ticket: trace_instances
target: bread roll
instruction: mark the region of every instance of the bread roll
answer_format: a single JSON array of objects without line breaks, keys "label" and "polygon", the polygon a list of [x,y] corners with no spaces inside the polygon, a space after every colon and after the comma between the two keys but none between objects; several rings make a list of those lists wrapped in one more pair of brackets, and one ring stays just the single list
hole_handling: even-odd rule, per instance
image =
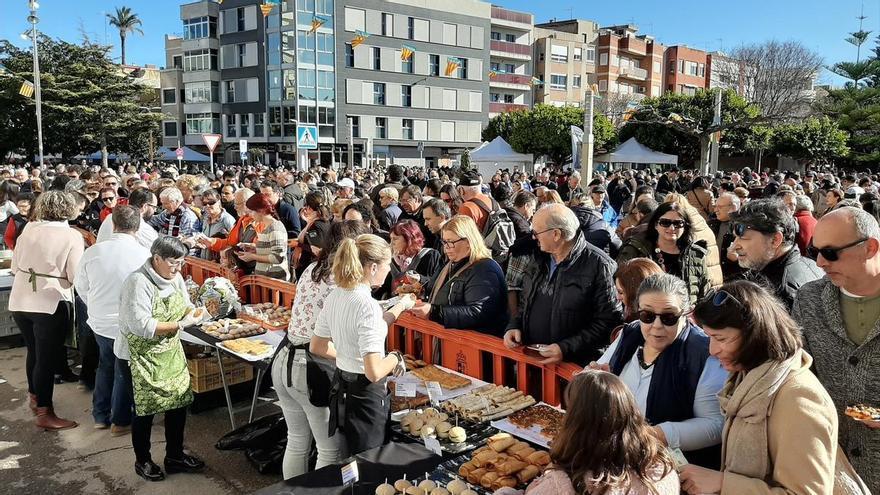
[{"label": "bread roll", "polygon": [[541,468],[535,465],[528,465],[516,474],[516,476],[520,483],[524,484],[528,483],[539,475],[541,471]]},{"label": "bread roll", "polygon": [[467,477],[469,473],[473,470],[477,468],[477,466],[472,462],[466,462],[459,467],[459,475],[464,476],[462,477]]},{"label": "bread roll", "polygon": [[458,495],[478,495],[476,491],[469,489],[467,489],[462,492]]},{"label": "bread roll", "polygon": [[489,489],[494,483],[501,476],[496,472],[486,472],[481,478],[479,482],[482,487]]},{"label": "bread roll", "polygon": [[493,442],[490,438],[489,445],[490,447],[497,452],[504,452],[508,448],[514,444],[517,441],[511,437],[507,437]]},{"label": "bread roll", "polygon": [[516,473],[526,467],[528,464],[522,461],[518,460],[514,458],[510,458],[506,460],[506,461],[499,465],[497,465],[495,471],[499,473],[504,476],[509,476]]},{"label": "bread roll", "polygon": [[467,478],[468,482],[476,484],[480,482],[481,478],[489,471],[485,468],[479,468],[473,470],[468,474]]},{"label": "bread roll", "polygon": [[[455,479],[447,484],[447,489],[451,495],[459,495],[463,492],[468,489],[467,484],[459,479]],[[434,495],[433,493],[430,495]]]},{"label": "bread roll", "polygon": [[435,482],[431,480],[427,479],[422,481],[418,484],[418,487],[428,493],[435,489],[437,486]]},{"label": "bread roll", "polygon": [[533,448],[528,447],[518,450],[514,453],[512,455],[518,459],[522,461],[528,462],[528,457],[537,451]]},{"label": "bread roll", "polygon": [[530,464],[534,464],[542,467],[548,465],[551,460],[549,454],[545,451],[538,451],[528,456],[527,460]]},{"label": "bread roll", "polygon": [[422,489],[416,486],[410,486],[410,487],[406,489],[405,494],[408,495],[425,495],[425,491]]},{"label": "bread roll", "polygon": [[396,489],[391,484],[383,483],[377,487],[375,491],[375,495],[394,495],[397,493]]},{"label": "bread roll", "polygon": [[397,491],[402,493],[412,486],[412,484],[410,481],[403,479],[399,479],[401,480],[397,480],[394,484],[394,487]]}]

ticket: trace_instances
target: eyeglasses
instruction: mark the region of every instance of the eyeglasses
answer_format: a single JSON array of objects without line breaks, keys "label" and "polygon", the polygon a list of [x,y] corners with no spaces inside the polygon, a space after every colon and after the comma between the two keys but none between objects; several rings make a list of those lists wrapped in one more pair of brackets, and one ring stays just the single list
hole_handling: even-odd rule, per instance
[{"label": "eyeglasses", "polygon": [[840,247],[832,248],[834,247],[817,248],[810,243],[808,247],[808,252],[811,257],[816,258],[820,255],[826,260],[830,262],[838,261],[839,257],[839,253],[842,251],[860,244],[868,240],[868,238],[864,238],[859,240],[858,240]]},{"label": "eyeglasses", "polygon": [[163,258],[161,259],[171,267],[180,267],[184,265],[185,263],[185,259],[173,259]]},{"label": "eyeglasses", "polygon": [[216,204],[218,202],[216,201],[205,201],[203,200],[202,202],[204,206],[212,206]]},{"label": "eyeglasses", "polygon": [[105,197],[101,198],[102,202],[110,202],[117,198],[115,196],[113,197]]},{"label": "eyeglasses", "polygon": [[555,228],[550,228],[552,229],[547,229],[543,231],[537,232],[533,230],[531,231],[531,235],[533,239],[537,240],[540,235],[553,230],[558,230]]},{"label": "eyeglasses", "polygon": [[686,222],[684,220],[680,220],[664,219],[662,218],[657,221],[657,225],[664,228],[674,227],[676,229],[682,229],[686,226]]},{"label": "eyeglasses", "polygon": [[454,248],[458,242],[465,241],[467,241],[467,238],[459,238],[459,239],[452,241],[443,240],[442,243],[443,247],[451,249]]},{"label": "eyeglasses", "polygon": [[647,324],[653,324],[658,317],[663,325],[670,326],[677,324],[684,313],[657,313],[647,310],[640,310],[638,313],[638,317],[641,322]]}]

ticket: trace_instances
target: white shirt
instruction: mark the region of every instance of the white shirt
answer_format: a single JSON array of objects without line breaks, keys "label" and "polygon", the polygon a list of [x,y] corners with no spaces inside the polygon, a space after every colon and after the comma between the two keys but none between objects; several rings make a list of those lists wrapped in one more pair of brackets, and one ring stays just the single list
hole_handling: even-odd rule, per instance
[{"label": "white shirt", "polygon": [[0,206],[0,222],[6,221],[10,216],[20,213],[15,202],[8,200],[1,205]]},{"label": "white shirt", "polygon": [[[679,422],[665,422],[657,425],[665,434],[670,449],[679,448],[685,451],[701,449],[720,442],[724,419],[718,400],[717,395],[727,379],[728,374],[717,359],[711,356],[706,361],[695,392],[693,408],[694,418]],[[642,413],[646,414],[648,394],[654,367],[643,370],[638,362],[638,353],[634,353],[630,361],[625,364],[619,377],[635,396],[638,407]],[[623,333],[622,331],[597,362],[601,364],[609,364]]]},{"label": "white shirt", "polygon": [[109,239],[103,242],[97,243],[86,250],[80,262],[74,284],[78,293],[89,309],[87,322],[96,334],[106,338],[115,339],[119,336],[119,303],[122,284],[128,276],[143,265],[150,256],[150,251],[144,247],[130,234],[115,233]]},{"label": "white shirt", "polygon": [[[141,217],[139,227],[135,237],[140,245],[144,246],[145,248],[150,249],[153,243],[158,237],[157,231],[145,221]],[[112,213],[105,218],[100,227],[96,239],[96,243],[100,243],[109,240],[114,235],[113,230]]]},{"label": "white shirt", "polygon": [[370,353],[379,353],[381,357],[385,357],[385,341],[387,336],[388,326],[383,317],[383,310],[377,301],[372,298],[370,288],[364,283],[353,289],[337,287],[331,292],[324,302],[324,306],[319,314],[314,332],[316,336],[332,340],[336,349],[336,366],[345,372],[365,374],[363,357]]}]

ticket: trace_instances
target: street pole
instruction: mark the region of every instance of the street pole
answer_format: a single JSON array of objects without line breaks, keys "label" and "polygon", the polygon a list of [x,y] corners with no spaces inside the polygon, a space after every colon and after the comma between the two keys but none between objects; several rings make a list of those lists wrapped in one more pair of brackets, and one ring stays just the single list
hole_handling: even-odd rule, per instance
[{"label": "street pole", "polygon": [[[720,146],[720,131],[716,131],[713,135],[711,146],[710,160],[707,175],[718,171]],[[717,129],[721,126],[721,113],[722,93],[720,87],[716,93],[715,110],[713,124]]]},{"label": "street pole", "polygon": [[215,173],[214,168],[214,162],[213,153],[213,149],[210,150],[210,169],[212,174],[214,174]]},{"label": "street pole", "polygon": [[347,144],[348,152],[348,166],[349,170],[354,170],[354,152],[353,147],[354,143],[353,138],[353,119],[349,117],[347,120],[348,140]]},{"label": "street pole", "polygon": [[588,100],[587,104],[588,110],[584,114],[584,138],[586,142],[582,144],[582,150],[581,161],[584,181],[588,184],[591,182],[593,173],[593,154],[594,142],[593,129],[594,95],[593,88],[589,87],[587,96]]},{"label": "street pole", "polygon": [[42,170],[44,166],[43,140],[42,131],[41,104],[41,84],[39,62],[37,34],[37,24],[39,20],[36,13],[39,6],[36,0],[30,0],[29,3],[30,14],[27,19],[32,25],[31,34],[33,46],[33,71],[35,91],[36,115],[37,124],[39,165]]}]

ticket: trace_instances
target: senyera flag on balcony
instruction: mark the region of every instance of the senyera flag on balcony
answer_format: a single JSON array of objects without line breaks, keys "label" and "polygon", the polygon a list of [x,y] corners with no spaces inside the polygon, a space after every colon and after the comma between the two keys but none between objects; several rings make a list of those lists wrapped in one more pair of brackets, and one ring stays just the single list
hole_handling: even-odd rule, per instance
[{"label": "senyera flag on balcony", "polygon": [[491,69],[488,73],[489,78],[494,78],[498,76],[500,74],[504,74],[508,73],[504,70],[500,69]]},{"label": "senyera flag on balcony", "polygon": [[275,6],[275,4],[271,3],[264,3],[259,6],[264,17],[268,17]]},{"label": "senyera flag on balcony", "polygon": [[460,67],[461,63],[460,58],[454,57],[448,57],[446,66],[445,71],[445,76],[449,77],[454,72]]},{"label": "senyera flag on balcony", "polygon": [[321,16],[315,15],[311,22],[311,27],[309,31],[309,34],[315,33],[319,28],[328,22],[327,18]]},{"label": "senyera flag on balcony", "polygon": [[350,43],[353,49],[365,42],[364,41],[371,35],[364,31],[358,30]]},{"label": "senyera flag on balcony", "polygon": [[533,86],[541,86],[545,84],[541,79],[536,77],[532,77],[530,80],[530,84]]},{"label": "senyera flag on balcony", "polygon": [[412,57],[416,50],[412,45],[403,44],[401,48],[401,54],[400,56],[402,61],[409,61]]}]

